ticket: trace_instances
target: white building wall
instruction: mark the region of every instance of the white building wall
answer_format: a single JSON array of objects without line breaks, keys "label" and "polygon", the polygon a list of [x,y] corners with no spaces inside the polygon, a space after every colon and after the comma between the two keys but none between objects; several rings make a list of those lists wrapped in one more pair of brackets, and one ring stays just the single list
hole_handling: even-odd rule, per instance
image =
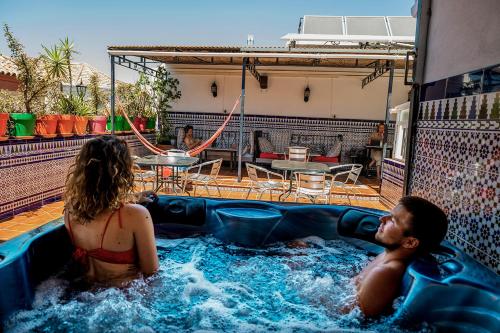
[{"label": "white building wall", "polygon": [[[386,99],[388,84],[388,74],[375,80],[362,90],[361,81],[365,74],[356,76],[338,75],[317,75],[312,77],[274,74],[270,73],[268,80],[268,89],[262,90],[253,76],[247,74],[246,83],[245,114],[273,115],[328,118],[380,120],[385,118]],[[172,72],[179,79],[182,96],[180,100],[173,104],[173,111],[186,112],[200,112],[221,113],[225,110],[230,111],[241,91],[241,76],[236,74],[189,74]],[[407,100],[409,87],[403,85],[403,78],[395,77],[393,89],[392,106],[399,105]],[[304,102],[304,89],[308,85],[311,91],[309,102]],[[217,98],[213,97],[210,88],[214,80],[218,88]]]}]

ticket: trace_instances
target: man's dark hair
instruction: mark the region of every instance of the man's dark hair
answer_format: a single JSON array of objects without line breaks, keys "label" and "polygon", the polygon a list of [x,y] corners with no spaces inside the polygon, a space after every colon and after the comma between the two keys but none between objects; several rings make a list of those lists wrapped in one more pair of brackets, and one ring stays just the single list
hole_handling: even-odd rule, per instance
[{"label": "man's dark hair", "polygon": [[410,229],[404,234],[407,236],[413,236],[419,240],[418,252],[428,252],[437,248],[446,235],[448,225],[448,221],[446,215],[439,207],[425,199],[415,196],[407,196],[400,199],[399,203],[410,213],[412,217]]},{"label": "man's dark hair", "polygon": [[189,125],[186,125],[184,128],[184,133],[187,134],[187,132],[191,129],[193,129],[193,126]]}]

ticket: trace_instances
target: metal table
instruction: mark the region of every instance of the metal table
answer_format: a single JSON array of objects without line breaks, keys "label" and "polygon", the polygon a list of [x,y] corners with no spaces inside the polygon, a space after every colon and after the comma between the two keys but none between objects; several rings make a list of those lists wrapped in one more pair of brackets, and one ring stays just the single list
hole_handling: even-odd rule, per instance
[{"label": "metal table", "polygon": [[[330,171],[328,165],[322,163],[312,162],[304,162],[284,160],[273,160],[271,166],[273,169],[285,171],[289,171],[292,173],[297,171],[308,172],[325,172],[325,173]],[[289,188],[287,191],[280,195],[279,200],[286,194],[288,198],[292,191],[292,174],[290,174]]]},{"label": "metal table", "polygon": [[173,171],[171,175],[172,181],[172,192],[177,193],[175,189],[175,184],[180,188],[182,187],[176,183],[178,176],[178,169],[184,167],[188,167],[194,164],[200,160],[196,157],[172,156],[152,155],[147,156],[143,157],[136,160],[135,163],[141,166],[154,166],[156,170],[156,182],[157,186],[154,192],[157,192],[165,183],[162,178],[163,172],[163,167],[171,167]]}]

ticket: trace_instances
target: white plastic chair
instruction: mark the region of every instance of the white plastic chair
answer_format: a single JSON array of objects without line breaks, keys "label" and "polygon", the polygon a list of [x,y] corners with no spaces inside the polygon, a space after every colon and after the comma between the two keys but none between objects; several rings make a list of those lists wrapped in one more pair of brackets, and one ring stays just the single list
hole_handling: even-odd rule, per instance
[{"label": "white plastic chair", "polygon": [[[279,191],[283,193],[287,190],[287,183],[283,180],[285,180],[283,175],[270,171],[262,167],[257,166],[253,164],[247,163],[246,164],[247,173],[249,177],[251,182],[251,186],[247,194],[245,199],[249,199],[248,198],[252,190],[259,192],[258,200],[260,200],[264,192],[269,191],[270,195],[270,199],[272,202],[272,191],[275,190]],[[259,179],[258,174],[259,171],[266,174],[266,180]],[[278,178],[278,180],[272,178],[271,176],[274,176]]]},{"label": "white plastic chair", "polygon": [[133,170],[134,178],[134,182],[139,181],[142,186],[142,191],[146,191],[146,184],[150,182],[153,190],[155,188],[156,178],[156,172],[152,170],[144,170],[138,165],[134,163],[132,168]]},{"label": "white plastic chair", "polygon": [[[341,165],[335,166],[329,168],[331,173],[333,174],[332,185],[333,190],[333,186],[337,186],[343,189],[347,196],[350,205],[351,204],[351,200],[349,196],[349,191],[352,193],[355,199],[357,198],[355,191],[352,190],[352,186],[348,185],[356,185],[358,178],[362,171],[363,167],[361,164],[345,164]],[[340,176],[346,176],[346,179],[343,181],[339,181],[336,179]],[[338,170],[347,170],[345,171],[335,172]]]},{"label": "white plastic chair", "polygon": [[[203,185],[210,197],[210,193],[208,188],[208,184],[213,183],[216,187],[220,198],[222,196],[217,182],[217,178],[222,164],[223,158],[215,160],[206,162],[186,168],[183,172],[182,178],[183,180],[183,191],[185,192],[186,187],[188,182],[192,182],[193,186],[193,195],[196,195],[196,191],[197,185]],[[203,174],[202,169],[211,165],[211,169],[209,174]],[[190,173],[190,171],[197,169],[196,173]]]}]

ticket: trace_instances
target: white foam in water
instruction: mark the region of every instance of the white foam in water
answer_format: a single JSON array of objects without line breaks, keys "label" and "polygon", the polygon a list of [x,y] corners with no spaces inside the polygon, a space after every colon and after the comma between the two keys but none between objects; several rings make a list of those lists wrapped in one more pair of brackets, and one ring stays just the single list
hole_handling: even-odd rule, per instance
[{"label": "white foam in water", "polygon": [[[49,279],[38,286],[32,310],[22,310],[12,315],[6,323],[7,332],[58,331],[87,332],[175,332],[179,331],[200,332],[261,332],[265,331],[288,332],[400,332],[392,316],[375,321],[366,321],[355,304],[355,290],[352,279],[366,264],[369,259],[365,253],[342,241],[326,241],[317,237],[309,237],[301,240],[309,244],[308,248],[291,248],[281,245],[262,250],[251,250],[223,244],[213,237],[170,240],[158,240],[160,260],[160,272],[144,280],[135,280],[128,288],[96,288],[92,290],[73,290],[71,281],[64,280],[61,273]],[[395,306],[403,301],[398,299]]]}]

